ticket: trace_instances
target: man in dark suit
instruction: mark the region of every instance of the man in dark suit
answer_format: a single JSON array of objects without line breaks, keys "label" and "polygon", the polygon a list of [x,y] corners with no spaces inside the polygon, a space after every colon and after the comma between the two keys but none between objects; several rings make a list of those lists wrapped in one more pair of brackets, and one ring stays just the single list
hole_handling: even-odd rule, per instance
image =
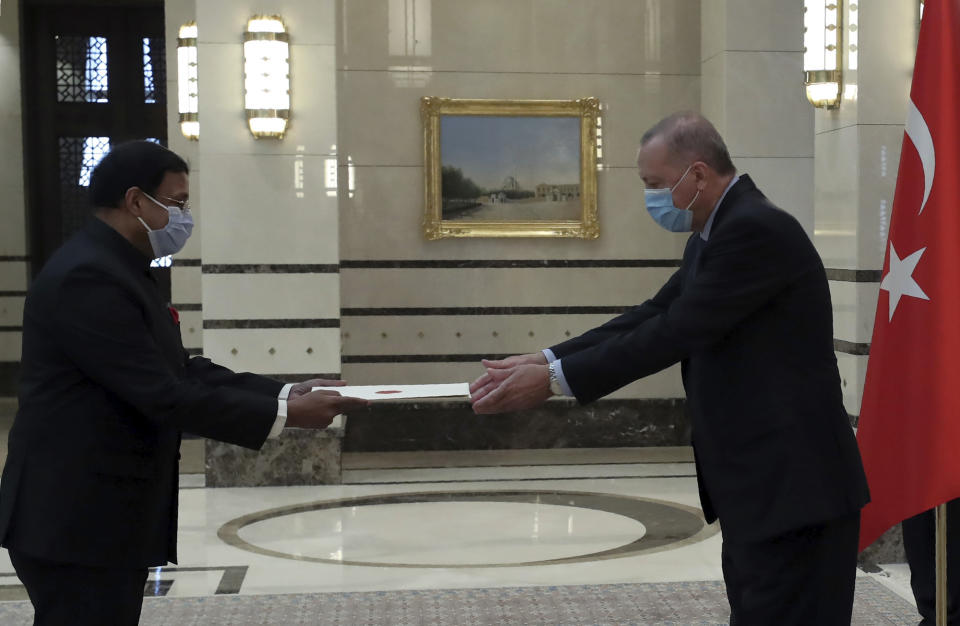
[{"label": "man in dark suit", "polygon": [[149,141],[120,144],[104,158],[91,175],[90,193],[97,217],[53,255],[33,283],[25,303],[19,409],[9,436],[8,456],[0,485],[0,538],[34,605],[36,624],[137,624],[148,567],[176,561],[179,443],[183,431],[256,449],[285,426],[325,428],[336,414],[367,403],[334,393],[310,392],[312,384],[336,384],[317,380],[290,386],[255,374],[237,374],[202,357],[189,358],[182,345],[176,314],[163,299],[148,270],[151,259],[180,250],[193,228],[188,205],[188,166],[178,155]]},{"label": "man in dark suit", "polygon": [[680,268],[652,299],[599,327],[540,353],[484,362],[488,372],[472,385],[475,412],[490,413],[531,408],[558,392],[575,396],[582,404],[593,401],[633,381],[680,362],[690,418],[701,501],[708,522],[719,518],[723,534],[723,570],[734,624],[826,625],[851,623],[860,508],[868,501],[868,490],[856,443],[844,408],[833,345],[832,312],[825,270],[814,246],[795,219],[769,202],[746,175],[737,176],[724,142],[710,122],[696,113],[679,113],[662,120],[643,136],[638,161],[648,209],[660,225],[673,231],[692,230]]}]

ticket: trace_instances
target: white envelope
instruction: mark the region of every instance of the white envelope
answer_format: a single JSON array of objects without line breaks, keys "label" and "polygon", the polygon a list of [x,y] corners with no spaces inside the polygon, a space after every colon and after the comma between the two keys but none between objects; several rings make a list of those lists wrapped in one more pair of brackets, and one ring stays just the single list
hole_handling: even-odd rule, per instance
[{"label": "white envelope", "polygon": [[313,387],[312,390],[333,390],[339,392],[341,396],[373,400],[400,399],[443,398],[470,399],[469,383],[456,383],[452,384],[391,385],[355,385],[323,387]]}]

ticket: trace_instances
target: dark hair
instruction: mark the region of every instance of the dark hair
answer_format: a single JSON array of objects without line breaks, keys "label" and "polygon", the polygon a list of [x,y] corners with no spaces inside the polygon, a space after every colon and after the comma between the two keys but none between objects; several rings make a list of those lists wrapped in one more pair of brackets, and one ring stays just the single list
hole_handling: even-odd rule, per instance
[{"label": "dark hair", "polygon": [[179,155],[153,142],[140,140],[122,143],[114,147],[100,162],[92,172],[89,189],[89,197],[94,208],[118,207],[129,188],[137,187],[149,194],[153,195],[167,172],[177,172],[189,173],[189,166]]},{"label": "dark hair", "polygon": [[704,162],[719,174],[723,175],[732,174],[736,171],[724,141],[711,122],[697,112],[686,111],[673,114],[663,119],[644,133],[641,142],[641,147],[654,137],[662,136],[672,157],[688,161],[700,160]]}]

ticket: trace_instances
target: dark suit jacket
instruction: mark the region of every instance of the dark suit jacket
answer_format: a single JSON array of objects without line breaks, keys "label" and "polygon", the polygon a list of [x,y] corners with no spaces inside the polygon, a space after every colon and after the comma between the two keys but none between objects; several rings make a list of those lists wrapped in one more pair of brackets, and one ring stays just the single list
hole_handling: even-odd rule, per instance
[{"label": "dark suit jacket", "polygon": [[34,282],[26,299],[23,328],[22,376],[19,393],[19,409],[9,436],[8,456],[0,485],[0,536],[3,545],[43,559],[96,566],[139,567],[162,565],[176,560],[176,532],[180,433],[184,431],[256,449],[264,442],[277,416],[277,398],[283,383],[252,374],[236,374],[203,358],[189,358],[182,345],[179,328],[148,271],[149,261],[115,230],[96,218],[54,254]]},{"label": "dark suit jacket", "polygon": [[855,512],[870,499],[856,442],[844,408],[833,342],[832,311],[825,269],[811,241],[794,218],[771,204],[744,174],[717,208],[708,242],[695,232],[686,245],[682,266],[652,299],[604,325],[551,348],[561,360],[565,377],[580,403],[592,401],[636,380],[681,361],[702,503],[708,522],[719,516],[726,540],[755,541]]}]

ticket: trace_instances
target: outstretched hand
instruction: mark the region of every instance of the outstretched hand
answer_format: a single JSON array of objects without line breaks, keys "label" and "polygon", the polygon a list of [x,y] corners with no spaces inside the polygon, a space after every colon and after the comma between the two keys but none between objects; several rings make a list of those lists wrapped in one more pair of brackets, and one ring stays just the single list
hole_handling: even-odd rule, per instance
[{"label": "outstretched hand", "polygon": [[538,352],[527,354],[510,356],[505,359],[497,360],[482,359],[481,363],[487,371],[470,385],[471,400],[476,401],[482,398],[495,388],[505,378],[495,379],[488,373],[495,370],[508,370],[521,365],[547,365],[547,360],[543,353]]},{"label": "outstretched hand", "polygon": [[478,414],[490,414],[523,410],[536,407],[544,403],[552,394],[549,387],[549,375],[548,366],[544,364],[523,364],[507,368],[488,368],[486,373],[471,385],[471,398],[474,412]]}]

